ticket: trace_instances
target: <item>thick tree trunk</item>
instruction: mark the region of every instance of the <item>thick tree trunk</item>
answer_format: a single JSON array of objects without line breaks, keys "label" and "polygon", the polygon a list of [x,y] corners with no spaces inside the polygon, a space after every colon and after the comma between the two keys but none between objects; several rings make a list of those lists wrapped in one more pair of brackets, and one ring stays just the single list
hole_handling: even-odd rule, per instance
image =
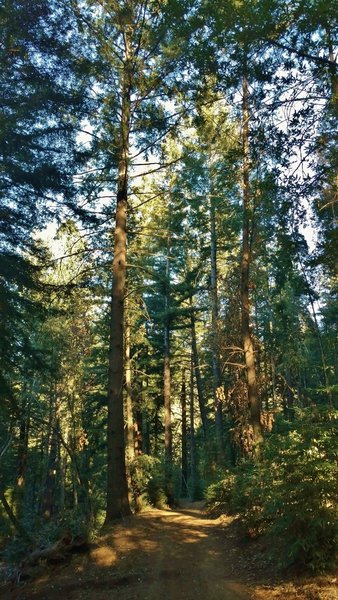
[{"label": "thick tree trunk", "polygon": [[112,271],[112,295],[111,302],[108,392],[107,455],[107,493],[106,524],[117,518],[131,514],[129,502],[125,458],[123,395],[124,363],[124,308],[126,285],[126,261],[127,239],[126,231],[127,215],[128,173],[128,159],[129,145],[132,65],[131,64],[131,30],[126,26],[125,36],[125,56],[122,85],[122,99],[120,133],[120,142],[118,172],[118,181],[114,246],[114,255]]},{"label": "thick tree trunk", "polygon": [[255,360],[254,346],[250,326],[250,296],[249,292],[250,278],[250,268],[252,260],[251,244],[252,234],[253,206],[250,192],[249,173],[250,168],[249,163],[249,118],[248,95],[248,83],[245,77],[243,80],[243,119],[242,132],[243,154],[243,229],[242,248],[241,271],[241,330],[248,389],[248,399],[250,411],[250,417],[253,433],[253,441],[257,451],[258,446],[262,441],[262,428],[260,418],[260,402],[257,382]]},{"label": "thick tree trunk", "polygon": [[213,195],[211,195],[210,202],[210,222],[211,244],[211,297],[212,319],[212,356],[213,378],[213,387],[215,414],[216,436],[218,460],[219,464],[223,463],[224,457],[223,422],[221,394],[219,394],[219,389],[221,385],[221,374],[219,354],[218,333],[218,299],[217,276],[217,241],[216,234],[215,207]]}]

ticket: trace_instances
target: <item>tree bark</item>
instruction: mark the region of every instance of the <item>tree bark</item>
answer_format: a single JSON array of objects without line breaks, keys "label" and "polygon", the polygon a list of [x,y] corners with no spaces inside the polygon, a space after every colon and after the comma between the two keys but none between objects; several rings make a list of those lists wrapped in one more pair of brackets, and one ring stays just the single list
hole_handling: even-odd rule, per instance
[{"label": "tree bark", "polygon": [[127,462],[131,462],[135,456],[135,442],[134,438],[135,428],[133,414],[132,390],[131,369],[130,346],[130,325],[128,315],[126,315],[125,326],[125,391],[126,427],[126,454]]},{"label": "tree bark", "polygon": [[[21,536],[25,540],[30,543],[33,541],[31,537],[21,523],[16,517],[7,500],[4,491],[0,488],[0,500],[7,515],[15,529]],[[1,487],[1,482],[0,485]]]},{"label": "tree bark", "polygon": [[243,348],[248,390],[248,399],[250,411],[250,419],[253,432],[253,442],[257,453],[259,444],[262,442],[262,429],[260,417],[260,402],[258,390],[253,339],[250,327],[250,295],[249,291],[250,281],[250,270],[252,259],[251,243],[252,239],[253,215],[253,208],[250,190],[249,173],[250,175],[249,154],[249,118],[248,83],[245,76],[243,79],[243,114],[242,133],[243,155],[243,228],[242,247],[241,270],[241,328]]},{"label": "tree bark", "polygon": [[187,413],[186,390],[185,372],[183,368],[182,375],[181,402],[182,417],[181,436],[181,497],[186,498],[188,495],[188,487],[187,483],[188,479],[188,468],[187,445]]},{"label": "tree bark", "polygon": [[329,64],[331,83],[331,91],[333,112],[336,117],[338,116],[338,84],[337,67],[337,63],[335,59],[334,44],[331,33],[330,27],[327,27],[326,30],[328,44],[329,58]]},{"label": "tree bark", "polygon": [[[28,455],[28,449],[30,426],[30,405],[32,390],[27,396],[27,385],[25,382],[22,386],[22,394],[21,417],[19,434],[18,453],[17,460],[18,464],[18,468],[16,484],[14,491],[13,498],[14,511],[17,518],[20,520],[22,516],[24,497],[26,479],[26,475]],[[34,385],[33,381],[32,388]]]},{"label": "tree bark", "polygon": [[56,511],[55,501],[56,481],[57,472],[59,469],[59,448],[58,437],[56,432],[59,428],[59,421],[55,414],[51,436],[49,453],[48,458],[48,466],[46,478],[44,484],[42,507],[42,513],[44,518],[49,519]]},{"label": "tree bark", "polygon": [[190,384],[190,400],[189,404],[190,428],[190,492],[191,500],[196,499],[197,493],[197,464],[196,451],[195,428],[194,398],[194,369],[193,350],[191,356]]},{"label": "tree bark", "polygon": [[202,379],[199,364],[198,350],[197,346],[196,331],[196,321],[195,316],[193,310],[193,300],[190,296],[191,318],[190,316],[191,336],[192,349],[193,365],[193,376],[195,375],[197,390],[199,405],[203,431],[205,440],[208,436],[208,424],[206,406],[203,391]]},{"label": "tree bark", "polygon": [[170,359],[170,328],[169,307],[170,303],[169,294],[169,279],[170,275],[169,252],[169,237],[168,240],[166,270],[166,285],[164,303],[165,313],[164,336],[164,418],[165,450],[165,485],[167,498],[169,505],[172,505],[174,500],[173,493],[172,470],[172,428],[171,405],[171,382]]},{"label": "tree bark", "polygon": [[215,205],[213,195],[210,196],[210,222],[211,244],[211,297],[212,319],[212,356],[213,378],[213,389],[214,397],[215,417],[216,435],[218,462],[222,464],[224,457],[223,422],[222,407],[222,402],[218,391],[221,385],[221,374],[219,354],[218,335],[218,299],[217,276],[217,241],[216,234]]},{"label": "tree bark", "polygon": [[125,46],[125,56],[122,79],[122,96],[119,157],[115,232],[114,241],[114,256],[112,270],[112,288],[110,326],[110,340],[108,386],[107,461],[107,494],[106,523],[122,517],[131,514],[128,492],[125,457],[123,396],[124,362],[124,310],[126,283],[127,219],[128,179],[128,162],[131,107],[132,52],[131,41],[131,29],[126,25],[124,34]]}]

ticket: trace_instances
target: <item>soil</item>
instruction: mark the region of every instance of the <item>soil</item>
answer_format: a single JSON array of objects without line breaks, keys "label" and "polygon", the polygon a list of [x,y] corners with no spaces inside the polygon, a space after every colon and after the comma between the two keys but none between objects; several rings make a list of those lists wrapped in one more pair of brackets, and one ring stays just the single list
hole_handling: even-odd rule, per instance
[{"label": "soil", "polygon": [[28,580],[0,584],[0,600],[338,600],[337,581],[334,575],[323,578],[278,577],[266,557],[266,548],[256,541],[244,541],[240,534],[238,522],[232,517],[209,518],[200,503],[187,504],[176,510],[149,510],[104,530],[88,553],[74,556],[65,563],[56,565],[39,564]]}]

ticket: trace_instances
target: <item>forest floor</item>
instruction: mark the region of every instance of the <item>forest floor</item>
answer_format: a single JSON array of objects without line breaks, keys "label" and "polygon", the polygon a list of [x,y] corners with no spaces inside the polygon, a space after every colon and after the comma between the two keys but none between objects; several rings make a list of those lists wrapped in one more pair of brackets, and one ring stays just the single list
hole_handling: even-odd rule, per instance
[{"label": "forest floor", "polygon": [[239,525],[235,518],[226,517],[210,518],[204,511],[201,503],[186,504],[175,510],[149,510],[104,530],[86,554],[76,555],[66,563],[51,566],[43,564],[38,567],[34,578],[21,582],[0,584],[0,600],[338,600],[337,579],[333,576],[310,578],[277,575],[266,557],[266,547],[256,540],[244,541],[239,532]]}]

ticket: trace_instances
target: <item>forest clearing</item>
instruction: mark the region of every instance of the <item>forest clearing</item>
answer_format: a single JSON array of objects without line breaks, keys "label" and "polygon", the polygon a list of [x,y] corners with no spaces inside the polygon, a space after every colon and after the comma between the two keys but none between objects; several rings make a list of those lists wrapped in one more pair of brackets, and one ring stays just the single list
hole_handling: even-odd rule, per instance
[{"label": "forest clearing", "polygon": [[[338,275],[337,198],[338,32],[336,0],[4,0],[0,5],[0,559],[5,598],[87,598],[105,598],[106,592],[121,600],[162,598],[333,600],[338,542]],[[200,513],[195,502],[206,503],[207,514]]]},{"label": "forest clearing", "polygon": [[162,510],[154,509],[126,519],[120,524],[108,528],[91,547],[88,554],[75,556],[61,565],[41,565],[35,569],[34,580],[0,587],[1,600],[115,600],[336,600],[338,596],[337,577],[332,574],[328,577],[309,578],[296,576],[280,577],[266,557],[266,548],[259,548],[256,543],[241,540],[237,530],[238,525],[233,518],[220,517],[211,519],[206,516],[200,502],[184,503],[184,509],[172,510]]}]

